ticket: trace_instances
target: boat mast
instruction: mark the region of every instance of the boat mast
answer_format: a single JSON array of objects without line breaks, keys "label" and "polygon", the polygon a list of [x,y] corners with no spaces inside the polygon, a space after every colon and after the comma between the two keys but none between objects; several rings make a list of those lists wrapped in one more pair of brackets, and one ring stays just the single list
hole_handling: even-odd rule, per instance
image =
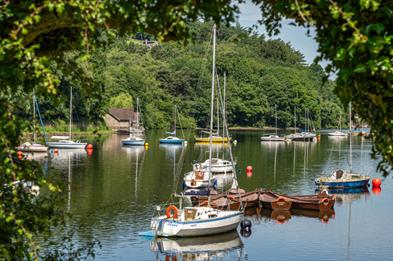
[{"label": "boat mast", "polygon": [[296,133],[296,106],[294,106],[294,133]]},{"label": "boat mast", "polygon": [[349,150],[350,148],[349,158],[350,172],[352,172],[352,129],[351,112],[351,101],[349,104],[349,136],[350,134],[349,141]]},{"label": "boat mast", "polygon": [[277,137],[277,132],[278,134],[277,129],[277,105],[275,105],[275,133]]},{"label": "boat mast", "polygon": [[[226,71],[224,71],[224,78],[223,95],[222,107],[223,111],[222,112],[223,116],[223,120],[222,129],[223,129],[222,134],[223,139],[222,140],[224,146],[225,142],[225,126],[226,108],[226,75]],[[224,147],[223,145],[223,158],[224,156]],[[229,136],[228,139],[229,141]]]},{"label": "boat mast", "polygon": [[174,136],[176,136],[176,117],[177,107],[175,104],[174,109]]},{"label": "boat mast", "polygon": [[[212,143],[213,127],[214,101],[214,97],[215,77],[215,55],[216,49],[215,51],[216,39],[216,26],[214,23],[213,28],[213,48],[212,67],[212,79],[211,98],[210,118],[210,126],[209,145],[209,180],[208,184],[210,184],[211,171],[212,157]],[[210,199],[209,202],[210,204]]]},{"label": "boat mast", "polygon": [[139,128],[139,97],[137,97],[137,117],[136,126],[138,130]]},{"label": "boat mast", "polygon": [[69,140],[72,140],[71,132],[72,128],[72,86],[70,86],[70,112],[69,127]]},{"label": "boat mast", "polygon": [[219,136],[220,125],[219,118],[219,106],[218,93],[218,89],[217,92],[217,99],[216,97],[217,107],[216,111],[217,119],[217,136]]},{"label": "boat mast", "polygon": [[36,104],[35,97],[35,91],[33,88],[33,141],[35,144],[36,140],[36,113],[35,109],[36,111],[35,104]]}]

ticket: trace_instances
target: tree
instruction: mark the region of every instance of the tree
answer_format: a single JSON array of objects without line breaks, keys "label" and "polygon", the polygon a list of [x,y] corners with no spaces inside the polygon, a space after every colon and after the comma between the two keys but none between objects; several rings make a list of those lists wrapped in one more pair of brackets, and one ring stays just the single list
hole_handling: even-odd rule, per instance
[{"label": "tree", "polygon": [[[38,165],[33,162],[17,159],[15,148],[19,143],[22,132],[32,128],[28,121],[17,112],[22,110],[19,104],[20,100],[34,89],[38,95],[52,101],[58,101],[59,83],[67,81],[51,68],[52,62],[56,60],[58,72],[66,69],[62,54],[66,51],[75,49],[82,50],[79,54],[82,60],[89,60],[89,54],[97,45],[108,42],[116,33],[144,31],[155,35],[159,41],[171,39],[188,40],[191,33],[188,23],[197,19],[214,20],[218,25],[221,21],[227,23],[233,20],[237,7],[225,0],[207,1],[170,1],[166,2],[158,1],[67,1],[63,0],[53,1],[1,1],[0,6],[0,100],[0,160],[0,257],[7,259],[39,259],[40,253],[36,245],[34,234],[47,231],[52,223],[51,216],[53,208],[51,202],[43,199],[32,201],[32,195],[23,188],[23,181],[31,181],[42,187],[47,186],[52,192],[59,190],[44,178]],[[104,30],[108,33],[106,39],[100,37]]]},{"label": "tree", "polygon": [[336,71],[337,77],[335,91],[346,106],[350,101],[355,112],[371,126],[371,132],[374,156],[379,154],[383,157],[377,168],[386,174],[393,164],[393,111],[391,107],[393,103],[393,51],[392,47],[393,35],[393,2],[376,0],[344,1],[328,0],[312,1],[302,0],[290,1],[254,0],[252,1],[261,7],[262,17],[261,23],[265,24],[267,29],[270,34],[278,32],[282,18],[291,19],[296,25],[315,28],[316,34],[315,38],[318,43],[320,55],[317,60],[325,59],[331,62],[327,67],[327,72]]}]

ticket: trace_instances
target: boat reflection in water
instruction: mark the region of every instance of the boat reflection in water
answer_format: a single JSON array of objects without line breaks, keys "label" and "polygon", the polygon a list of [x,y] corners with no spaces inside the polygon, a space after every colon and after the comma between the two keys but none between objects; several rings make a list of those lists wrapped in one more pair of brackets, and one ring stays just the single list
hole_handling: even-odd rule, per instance
[{"label": "boat reflection in water", "polygon": [[154,238],[151,242],[150,247],[156,256],[156,260],[161,260],[165,258],[165,260],[212,260],[225,257],[229,260],[238,259],[243,259],[243,243],[236,230],[232,232],[212,236],[183,238],[164,238],[160,237]]}]

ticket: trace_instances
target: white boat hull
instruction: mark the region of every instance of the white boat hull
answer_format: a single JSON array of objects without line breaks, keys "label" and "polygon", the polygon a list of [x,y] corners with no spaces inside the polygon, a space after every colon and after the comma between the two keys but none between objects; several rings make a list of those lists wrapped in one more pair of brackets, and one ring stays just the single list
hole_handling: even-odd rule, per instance
[{"label": "white boat hull", "polygon": [[219,217],[206,220],[197,220],[180,222],[175,220],[169,219],[162,219],[157,229],[157,236],[170,237],[190,237],[203,236],[223,233],[231,231],[236,229],[241,220],[242,216],[242,212],[233,211],[233,214],[228,215],[223,217]]},{"label": "white boat hull", "polygon": [[87,145],[87,143],[73,142],[66,143],[60,142],[48,142],[48,146],[51,148],[71,149],[84,149]]},{"label": "white boat hull", "polygon": [[24,152],[46,152],[48,151],[48,147],[41,144],[38,144],[34,143],[32,144],[22,144],[21,146],[17,147],[17,150]]}]

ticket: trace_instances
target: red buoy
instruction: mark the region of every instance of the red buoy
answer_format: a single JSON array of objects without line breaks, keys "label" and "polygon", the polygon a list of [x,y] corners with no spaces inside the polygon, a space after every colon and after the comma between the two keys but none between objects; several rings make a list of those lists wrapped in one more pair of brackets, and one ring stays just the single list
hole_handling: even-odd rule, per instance
[{"label": "red buoy", "polygon": [[382,181],[381,183],[381,179],[377,178],[373,178],[372,180],[372,184],[373,188],[380,188]]},{"label": "red buoy", "polygon": [[87,144],[86,149],[93,149],[93,145],[91,144]]},{"label": "red buoy", "polygon": [[87,155],[90,156],[93,154],[93,149],[89,148],[85,151],[87,151]]},{"label": "red buoy", "polygon": [[252,166],[247,166],[246,169],[246,173],[247,177],[252,177],[252,173],[253,169],[252,171]]},{"label": "red buoy", "polygon": [[23,152],[21,151],[17,151],[17,155],[20,156],[24,155],[23,154]]}]

